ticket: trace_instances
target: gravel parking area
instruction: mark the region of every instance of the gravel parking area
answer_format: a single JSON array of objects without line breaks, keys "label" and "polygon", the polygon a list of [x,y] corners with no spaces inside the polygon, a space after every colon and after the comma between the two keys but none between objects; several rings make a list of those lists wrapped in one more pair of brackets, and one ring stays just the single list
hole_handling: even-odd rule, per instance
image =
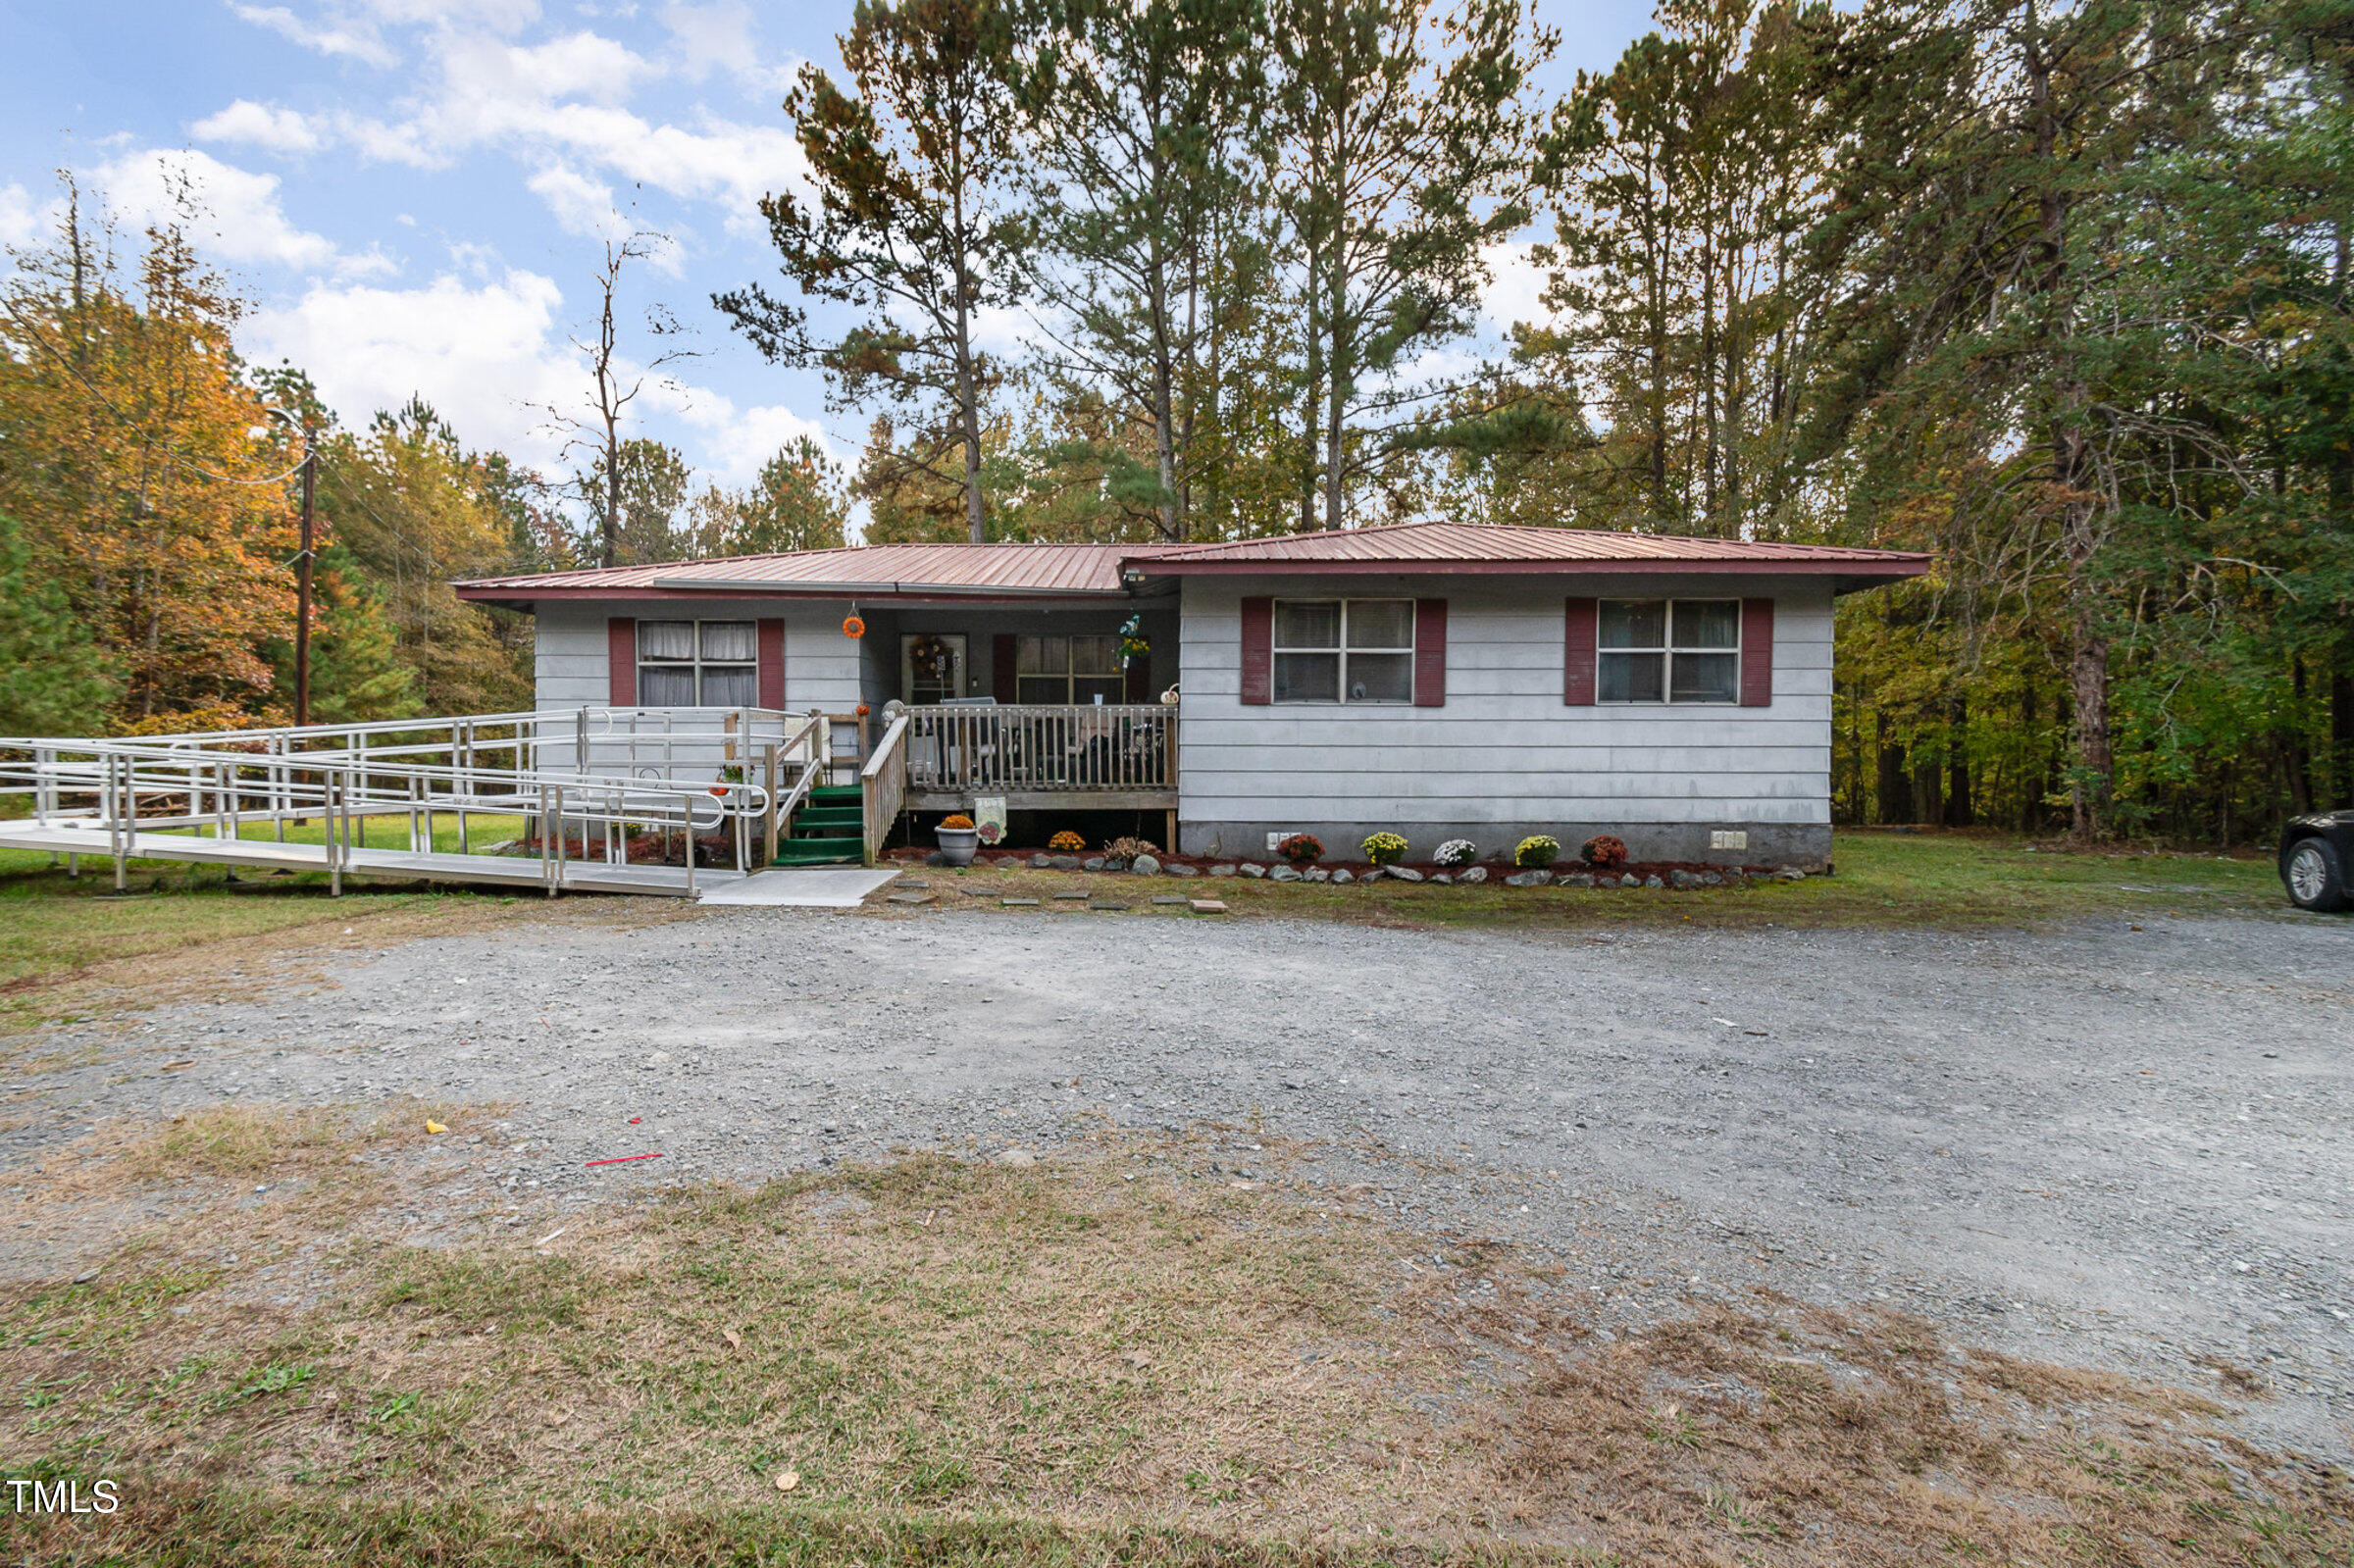
[{"label": "gravel parking area", "polygon": [[[2354,922],[2314,919],[2113,922],[2057,934],[1657,931],[1555,936],[1454,933],[1171,914],[924,909],[890,916],[727,908],[623,931],[580,920],[414,942],[333,961],[331,985],[47,1030],[1,1150],[15,1167],[105,1121],[223,1102],[504,1102],[521,1152],[486,1145],[481,1195],[491,1216],[591,1201],[651,1179],[749,1178],[913,1145],[1044,1151],[1094,1126],[1201,1133],[1236,1179],[1363,1183],[1409,1227],[1472,1232],[1550,1254],[1586,1279],[1606,1322],[1762,1287],[1820,1302],[1882,1303],[1922,1313],[1970,1341],[2074,1364],[2110,1366],[2237,1399],[2249,1434],[2344,1462],[2354,1454]],[[587,1160],[660,1150],[663,1161],[590,1168]]]}]

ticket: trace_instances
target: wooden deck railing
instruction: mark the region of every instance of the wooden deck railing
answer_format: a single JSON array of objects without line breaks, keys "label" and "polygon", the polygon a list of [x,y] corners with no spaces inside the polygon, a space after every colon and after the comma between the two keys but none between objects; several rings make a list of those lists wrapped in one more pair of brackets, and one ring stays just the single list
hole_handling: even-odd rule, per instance
[{"label": "wooden deck railing", "polygon": [[908,778],[903,763],[910,719],[903,713],[892,719],[860,772],[861,802],[863,811],[863,864],[874,867],[882,847],[892,832],[904,803]]},{"label": "wooden deck railing", "polygon": [[918,706],[907,709],[906,778],[915,793],[998,794],[1035,791],[1082,793],[1173,790],[1176,786],[1175,707],[1167,705],[1103,705]]}]

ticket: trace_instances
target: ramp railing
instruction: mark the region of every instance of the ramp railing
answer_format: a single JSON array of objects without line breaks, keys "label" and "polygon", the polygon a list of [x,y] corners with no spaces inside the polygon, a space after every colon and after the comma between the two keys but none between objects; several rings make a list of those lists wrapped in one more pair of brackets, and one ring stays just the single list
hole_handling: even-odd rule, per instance
[{"label": "ramp railing", "polygon": [[538,849],[550,892],[565,886],[567,866],[683,863],[690,892],[699,866],[747,871],[774,848],[779,799],[796,797],[827,764],[827,727],[815,716],[757,709],[587,709],[131,737],[24,737],[0,740],[0,821],[84,828],[116,864],[118,884],[129,858],[173,858],[197,842],[265,838],[284,845],[289,828],[321,829],[325,864],[336,891],[372,818],[405,819],[406,855],[422,870],[462,873],[437,846],[437,824],[455,824],[455,857],[474,856],[478,818],[523,816],[523,847]]}]

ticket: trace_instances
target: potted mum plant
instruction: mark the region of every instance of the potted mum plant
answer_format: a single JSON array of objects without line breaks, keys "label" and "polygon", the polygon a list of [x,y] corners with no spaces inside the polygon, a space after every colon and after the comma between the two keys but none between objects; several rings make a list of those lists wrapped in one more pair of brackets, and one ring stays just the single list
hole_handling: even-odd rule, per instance
[{"label": "potted mum plant", "polygon": [[1408,846],[1407,840],[1396,833],[1378,832],[1363,839],[1359,849],[1370,863],[1377,868],[1385,868],[1402,862]]},{"label": "potted mum plant", "polygon": [[1276,846],[1276,852],[1296,867],[1304,868],[1321,859],[1325,850],[1319,839],[1308,834],[1299,833],[1284,837]]},{"label": "potted mum plant", "polygon": [[936,831],[940,852],[950,866],[965,866],[971,864],[978,848],[979,835],[971,816],[957,812],[943,819]]}]

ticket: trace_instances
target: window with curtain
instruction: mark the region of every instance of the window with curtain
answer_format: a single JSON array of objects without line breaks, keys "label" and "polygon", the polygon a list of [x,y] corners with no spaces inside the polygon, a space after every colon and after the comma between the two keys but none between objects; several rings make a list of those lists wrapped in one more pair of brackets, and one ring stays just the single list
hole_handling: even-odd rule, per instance
[{"label": "window with curtain", "polygon": [[757,624],[738,621],[677,622],[640,621],[638,625],[638,688],[640,705],[650,707],[745,707],[757,705]]},{"label": "window with curtain", "polygon": [[1597,695],[1601,703],[1737,703],[1739,694],[1740,601],[1734,600],[1604,600],[1599,603]]},{"label": "window with curtain", "polygon": [[1280,703],[1411,703],[1415,602],[1410,599],[1358,599],[1319,601],[1277,600],[1273,607],[1273,701]]},{"label": "window with curtain", "polygon": [[1024,635],[1016,639],[1016,699],[1018,703],[1049,705],[1118,703],[1124,699],[1125,682],[1118,654],[1119,638],[1115,635]]}]

